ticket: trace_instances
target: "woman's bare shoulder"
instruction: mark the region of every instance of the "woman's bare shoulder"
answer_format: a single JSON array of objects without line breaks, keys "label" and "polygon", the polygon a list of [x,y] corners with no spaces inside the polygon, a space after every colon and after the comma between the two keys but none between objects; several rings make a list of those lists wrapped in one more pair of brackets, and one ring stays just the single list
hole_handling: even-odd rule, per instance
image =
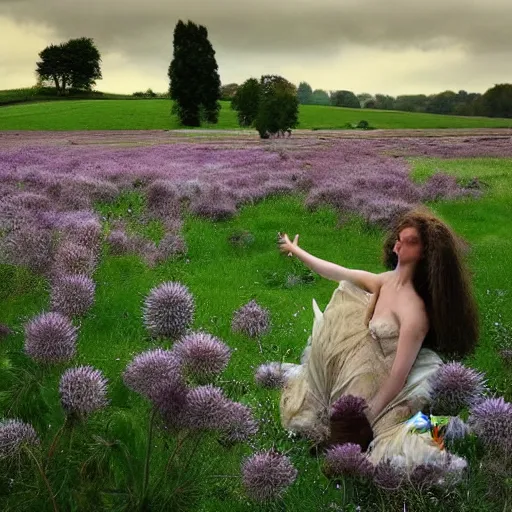
[{"label": "woman's bare shoulder", "polygon": [[393,271],[387,271],[377,274],[381,285],[386,283],[390,279],[393,274]]},{"label": "woman's bare shoulder", "polygon": [[401,298],[397,303],[397,312],[401,322],[405,318],[413,319],[417,322],[422,323],[428,323],[428,316],[424,300],[420,297],[414,288],[411,287],[411,289],[405,290]]}]

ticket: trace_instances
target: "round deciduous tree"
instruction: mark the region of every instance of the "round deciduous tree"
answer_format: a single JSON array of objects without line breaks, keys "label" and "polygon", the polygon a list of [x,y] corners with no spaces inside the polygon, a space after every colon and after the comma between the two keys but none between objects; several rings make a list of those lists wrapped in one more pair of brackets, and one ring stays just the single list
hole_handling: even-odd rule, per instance
[{"label": "round deciduous tree", "polygon": [[298,97],[300,104],[312,104],[313,102],[313,92],[311,86],[306,82],[302,82],[299,84],[298,91]]},{"label": "round deciduous tree", "polygon": [[260,85],[258,80],[254,78],[250,78],[243,83],[237,90],[231,102],[231,108],[237,112],[238,121],[240,125],[244,127],[251,126],[254,122],[258,113],[260,98]]},{"label": "round deciduous tree", "polygon": [[297,95],[297,90],[295,86],[281,76],[273,75],[263,75],[260,81],[260,100],[258,112],[254,125],[259,133],[261,138],[267,138],[271,135],[287,132],[298,125],[298,117],[299,101]]}]

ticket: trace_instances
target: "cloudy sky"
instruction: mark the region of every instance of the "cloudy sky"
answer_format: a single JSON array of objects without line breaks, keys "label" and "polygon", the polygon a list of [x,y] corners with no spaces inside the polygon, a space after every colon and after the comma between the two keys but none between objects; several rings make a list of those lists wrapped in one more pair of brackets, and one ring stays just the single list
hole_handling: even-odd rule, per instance
[{"label": "cloudy sky", "polygon": [[512,82],[512,0],[502,0],[332,0],[0,0],[0,89],[30,86],[35,83],[34,69],[39,53],[46,45],[81,36],[93,37],[101,53],[103,80],[98,81],[97,90],[128,93],[149,88],[163,93],[168,87],[167,69],[172,56],[172,33],[177,20],[190,20],[206,26],[215,49],[222,83],[241,82],[250,77],[276,73],[295,83],[306,80],[315,89],[347,89],[359,92],[396,94],[438,92],[449,89],[482,92],[497,83]]}]

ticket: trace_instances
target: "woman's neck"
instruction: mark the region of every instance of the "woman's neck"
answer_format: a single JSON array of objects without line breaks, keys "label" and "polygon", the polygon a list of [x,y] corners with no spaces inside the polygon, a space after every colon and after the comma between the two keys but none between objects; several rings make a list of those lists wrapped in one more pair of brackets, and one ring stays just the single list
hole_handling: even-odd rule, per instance
[{"label": "woman's neck", "polygon": [[415,264],[402,264],[398,263],[398,264],[394,271],[395,275],[394,276],[394,281],[397,288],[400,288],[404,286],[410,285],[413,283],[413,279],[416,266]]}]

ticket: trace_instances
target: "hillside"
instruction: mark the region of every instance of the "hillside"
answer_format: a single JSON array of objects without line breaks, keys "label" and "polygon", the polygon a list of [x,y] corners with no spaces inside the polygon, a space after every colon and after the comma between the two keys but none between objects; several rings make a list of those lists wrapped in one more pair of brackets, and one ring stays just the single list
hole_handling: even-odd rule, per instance
[{"label": "hillside", "polygon": [[[144,99],[98,99],[92,100],[79,100],[31,102],[0,107],[0,130],[95,130],[176,129],[180,127],[175,118],[170,116],[171,102],[165,99],[152,100]],[[452,116],[406,112],[353,109],[334,107],[305,105],[300,107],[300,129],[343,129],[347,123],[357,124],[360,120],[366,120],[373,127],[381,129],[395,129],[400,128],[413,129],[478,128],[512,128],[512,119]],[[222,102],[222,107],[218,125],[203,127],[221,129],[238,129],[235,111],[231,111],[229,102]]]}]

